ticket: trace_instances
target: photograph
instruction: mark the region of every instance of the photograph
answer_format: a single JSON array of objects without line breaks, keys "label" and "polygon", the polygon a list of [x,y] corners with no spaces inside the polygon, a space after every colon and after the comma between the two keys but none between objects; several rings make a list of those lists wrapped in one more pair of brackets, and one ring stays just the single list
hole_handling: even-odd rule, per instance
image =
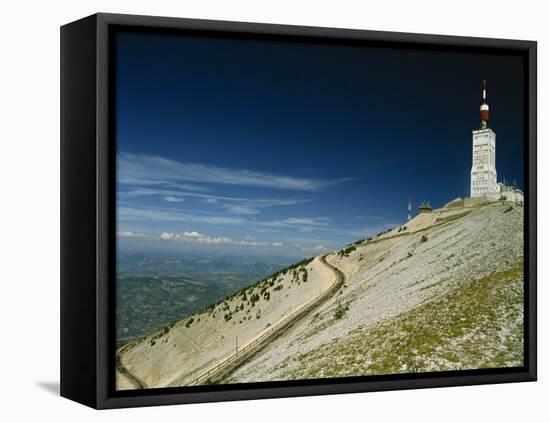
[{"label": "photograph", "polygon": [[468,49],[418,48],[306,38],[255,37],[236,34],[177,33],[121,28],[112,37],[114,119],[116,250],[114,289],[114,380],[116,391],[220,385],[355,378],[493,369],[520,369],[526,366],[524,204],[529,193],[526,185],[527,97],[525,56],[497,48],[486,53]]}]

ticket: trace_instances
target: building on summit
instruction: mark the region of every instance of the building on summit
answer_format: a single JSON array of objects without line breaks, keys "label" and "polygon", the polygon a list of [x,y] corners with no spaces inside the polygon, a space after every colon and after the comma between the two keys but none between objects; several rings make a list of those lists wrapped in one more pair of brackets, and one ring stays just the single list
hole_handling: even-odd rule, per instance
[{"label": "building on summit", "polygon": [[512,201],[518,203],[523,203],[523,193],[515,187],[506,186],[502,183],[497,183],[496,158],[496,134],[489,126],[489,106],[487,102],[487,86],[486,81],[483,81],[482,90],[482,100],[480,108],[480,128],[472,131],[473,139],[471,176],[470,197],[483,197],[488,199]]}]

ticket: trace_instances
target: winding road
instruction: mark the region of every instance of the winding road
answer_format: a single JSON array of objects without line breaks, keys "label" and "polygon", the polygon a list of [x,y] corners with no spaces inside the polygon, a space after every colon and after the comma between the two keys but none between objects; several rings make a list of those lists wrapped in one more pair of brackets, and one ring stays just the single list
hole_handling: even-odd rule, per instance
[{"label": "winding road", "polygon": [[138,377],[132,373],[122,364],[120,355],[117,353],[116,360],[116,369],[119,373],[127,378],[135,387],[135,389],[143,389],[147,388],[145,382]]},{"label": "winding road", "polygon": [[[226,376],[232,372],[242,363],[251,357],[273,340],[279,336],[295,323],[331,297],[344,285],[346,278],[344,273],[338,268],[326,261],[327,254],[319,257],[319,261],[333,272],[335,276],[333,283],[326,289],[313,298],[262,331],[242,345],[237,350],[203,372],[186,385],[199,385],[206,382],[208,383]],[[121,357],[117,353],[117,370],[120,374],[125,376],[137,389],[143,389],[148,388],[145,382],[128,370],[121,361]],[[179,377],[175,377],[174,380],[179,379]]]},{"label": "winding road", "polygon": [[331,297],[344,285],[346,278],[344,273],[338,268],[326,261],[326,255],[319,257],[319,261],[331,270],[335,275],[335,280],[331,285],[317,296],[297,308],[291,313],[283,317],[277,322],[248,341],[235,352],[225,358],[195,378],[189,385],[197,385],[209,381],[213,381],[226,376],[233,371],[242,363],[259,351],[267,344],[279,336],[291,326]]}]

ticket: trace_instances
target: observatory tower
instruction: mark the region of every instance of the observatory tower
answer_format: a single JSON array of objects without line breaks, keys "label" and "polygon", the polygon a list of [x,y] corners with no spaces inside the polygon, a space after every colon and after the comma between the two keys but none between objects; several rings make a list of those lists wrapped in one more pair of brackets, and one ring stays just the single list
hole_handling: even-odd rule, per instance
[{"label": "observatory tower", "polygon": [[471,186],[470,197],[480,197],[499,198],[500,194],[500,187],[497,183],[497,178],[495,154],[496,148],[496,134],[488,127],[489,119],[489,106],[487,102],[487,88],[486,81],[483,81],[482,90],[482,100],[480,108],[480,128],[472,131],[473,139],[471,179]]}]

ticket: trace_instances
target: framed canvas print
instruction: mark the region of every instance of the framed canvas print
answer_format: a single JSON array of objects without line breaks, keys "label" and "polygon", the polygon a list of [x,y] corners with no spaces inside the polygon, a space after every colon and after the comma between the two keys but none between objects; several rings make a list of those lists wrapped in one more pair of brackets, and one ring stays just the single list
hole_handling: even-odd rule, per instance
[{"label": "framed canvas print", "polygon": [[103,14],[96,14],[61,28],[61,220],[61,395],[96,408],[106,408],[536,380],[536,42]]}]

